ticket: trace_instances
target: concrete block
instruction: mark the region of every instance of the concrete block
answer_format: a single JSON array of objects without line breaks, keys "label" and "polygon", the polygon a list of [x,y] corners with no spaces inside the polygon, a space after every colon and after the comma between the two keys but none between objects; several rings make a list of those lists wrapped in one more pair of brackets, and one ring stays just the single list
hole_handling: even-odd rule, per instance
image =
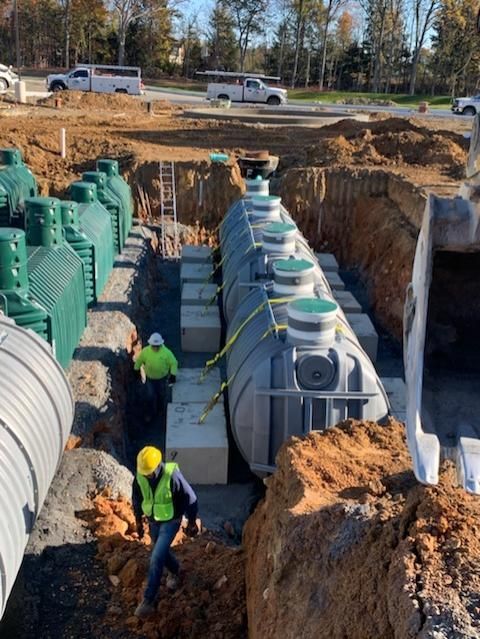
[{"label": "concrete block", "polygon": [[[186,282],[182,287],[181,300],[182,306],[186,305],[191,306],[200,306],[204,308],[216,294],[217,288],[217,284],[206,284]],[[216,301],[211,304],[216,305]]]},{"label": "concrete block", "polygon": [[182,263],[188,263],[211,264],[212,260],[212,248],[204,246],[185,245],[182,247],[181,258]]},{"label": "concrete block", "polygon": [[221,326],[220,315],[218,306],[212,306],[206,309],[200,306],[182,306],[180,317],[181,339],[181,344],[183,352],[203,352],[214,353],[218,352],[220,346]]},{"label": "concrete block", "polygon": [[181,471],[189,482],[195,484],[226,484],[228,477],[228,441],[225,415],[223,405],[216,405],[207,416],[204,424],[199,424],[199,418],[205,408],[204,403],[172,403],[168,405],[166,435],[166,459],[178,463]]},{"label": "concrete block", "polygon": [[[176,382],[172,387],[172,400],[174,403],[189,402],[200,402],[206,405],[214,395],[219,391],[221,384],[221,376],[218,368],[213,367],[202,382],[200,382],[201,368],[179,368],[176,378]],[[218,401],[223,403],[223,394]]]},{"label": "concrete block", "polygon": [[361,313],[362,309],[360,304],[354,296],[349,291],[343,290],[337,290],[334,295],[335,299],[345,314],[346,313]]},{"label": "concrete block", "polygon": [[384,387],[390,402],[392,415],[394,417],[398,420],[404,422],[406,419],[406,386],[404,380],[398,377],[382,377],[381,381]]},{"label": "concrete block", "polygon": [[363,313],[351,313],[346,314],[346,318],[357,337],[361,345],[374,364],[377,358],[378,344],[378,335],[368,315]]},{"label": "concrete block", "polygon": [[328,253],[315,253],[316,258],[317,258],[322,269],[325,273],[334,272],[338,272],[339,266],[334,254]]},{"label": "concrete block", "polygon": [[325,276],[332,290],[332,291],[345,290],[345,284],[337,272],[330,271],[332,272],[325,272]]},{"label": "concrete block", "polygon": [[208,264],[186,263],[181,263],[180,276],[182,286],[185,282],[195,283],[207,283],[209,277],[212,272],[213,266]]}]

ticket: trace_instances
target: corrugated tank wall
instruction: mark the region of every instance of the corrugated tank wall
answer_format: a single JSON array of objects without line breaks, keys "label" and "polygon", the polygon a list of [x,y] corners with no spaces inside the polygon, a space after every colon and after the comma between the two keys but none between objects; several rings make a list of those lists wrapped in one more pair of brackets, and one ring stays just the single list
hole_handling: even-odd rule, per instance
[{"label": "corrugated tank wall", "polygon": [[3,616],[7,600],[20,567],[27,542],[61,458],[72,424],[74,412],[74,402],[72,392],[62,369],[51,353],[49,346],[34,333],[20,328],[11,320],[0,314],[0,582],[0,617]]}]

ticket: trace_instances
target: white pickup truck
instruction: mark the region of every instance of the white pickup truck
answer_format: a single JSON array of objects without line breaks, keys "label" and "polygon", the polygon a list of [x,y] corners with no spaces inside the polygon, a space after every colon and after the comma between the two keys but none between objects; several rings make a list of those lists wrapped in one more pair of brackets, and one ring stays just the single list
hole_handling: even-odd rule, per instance
[{"label": "white pickup truck", "polygon": [[458,98],[454,99],[452,105],[451,109],[453,113],[473,116],[480,112],[480,95],[475,95],[477,96]]},{"label": "white pickup truck", "polygon": [[65,90],[88,91],[102,93],[120,93],[134,95],[139,95],[143,93],[144,86],[141,77],[141,69],[138,67],[124,67],[109,65],[79,65],[66,74],[52,74],[48,76],[46,82],[47,86],[47,90],[55,92]]},{"label": "white pickup truck", "polygon": [[224,81],[209,82],[207,86],[207,100],[229,100],[232,102],[241,102],[264,103],[271,105],[279,105],[287,103],[287,91],[283,89],[271,87],[265,84],[264,80],[279,80],[280,78],[267,76],[256,74],[251,75],[239,73],[210,71],[211,72],[198,72],[197,75],[201,75],[213,77]]},{"label": "white pickup truck", "polygon": [[0,94],[5,92],[13,87],[14,82],[18,80],[17,74],[12,71],[12,66],[7,66],[0,63]]}]

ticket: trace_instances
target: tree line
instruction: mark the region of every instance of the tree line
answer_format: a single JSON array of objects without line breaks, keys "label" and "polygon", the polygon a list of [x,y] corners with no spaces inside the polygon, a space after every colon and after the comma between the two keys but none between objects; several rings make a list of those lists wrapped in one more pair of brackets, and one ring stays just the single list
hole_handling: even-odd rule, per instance
[{"label": "tree line", "polygon": [[[206,11],[202,6],[201,15],[186,11],[187,0],[91,0],[17,0],[21,64],[25,67],[69,67],[77,62],[142,65],[144,76],[181,75],[192,78],[196,71],[208,69],[261,72],[280,77],[285,86],[309,89],[386,93],[457,94],[478,91],[480,75],[480,37],[477,30],[478,0],[215,0]],[[11,0],[0,0],[0,63],[15,64],[15,18]]]}]

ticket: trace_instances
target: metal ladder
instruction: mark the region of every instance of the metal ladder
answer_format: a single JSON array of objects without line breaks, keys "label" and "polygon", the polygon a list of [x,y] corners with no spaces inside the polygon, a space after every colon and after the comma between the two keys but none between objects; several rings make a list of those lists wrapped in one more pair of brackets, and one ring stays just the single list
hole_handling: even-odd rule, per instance
[{"label": "metal ladder", "polygon": [[179,258],[180,252],[178,229],[176,199],[175,172],[174,161],[169,162],[159,161],[160,192],[161,233],[161,240],[162,258],[166,259],[166,246],[165,225],[167,215],[173,219],[174,231],[174,249],[172,257]]}]

